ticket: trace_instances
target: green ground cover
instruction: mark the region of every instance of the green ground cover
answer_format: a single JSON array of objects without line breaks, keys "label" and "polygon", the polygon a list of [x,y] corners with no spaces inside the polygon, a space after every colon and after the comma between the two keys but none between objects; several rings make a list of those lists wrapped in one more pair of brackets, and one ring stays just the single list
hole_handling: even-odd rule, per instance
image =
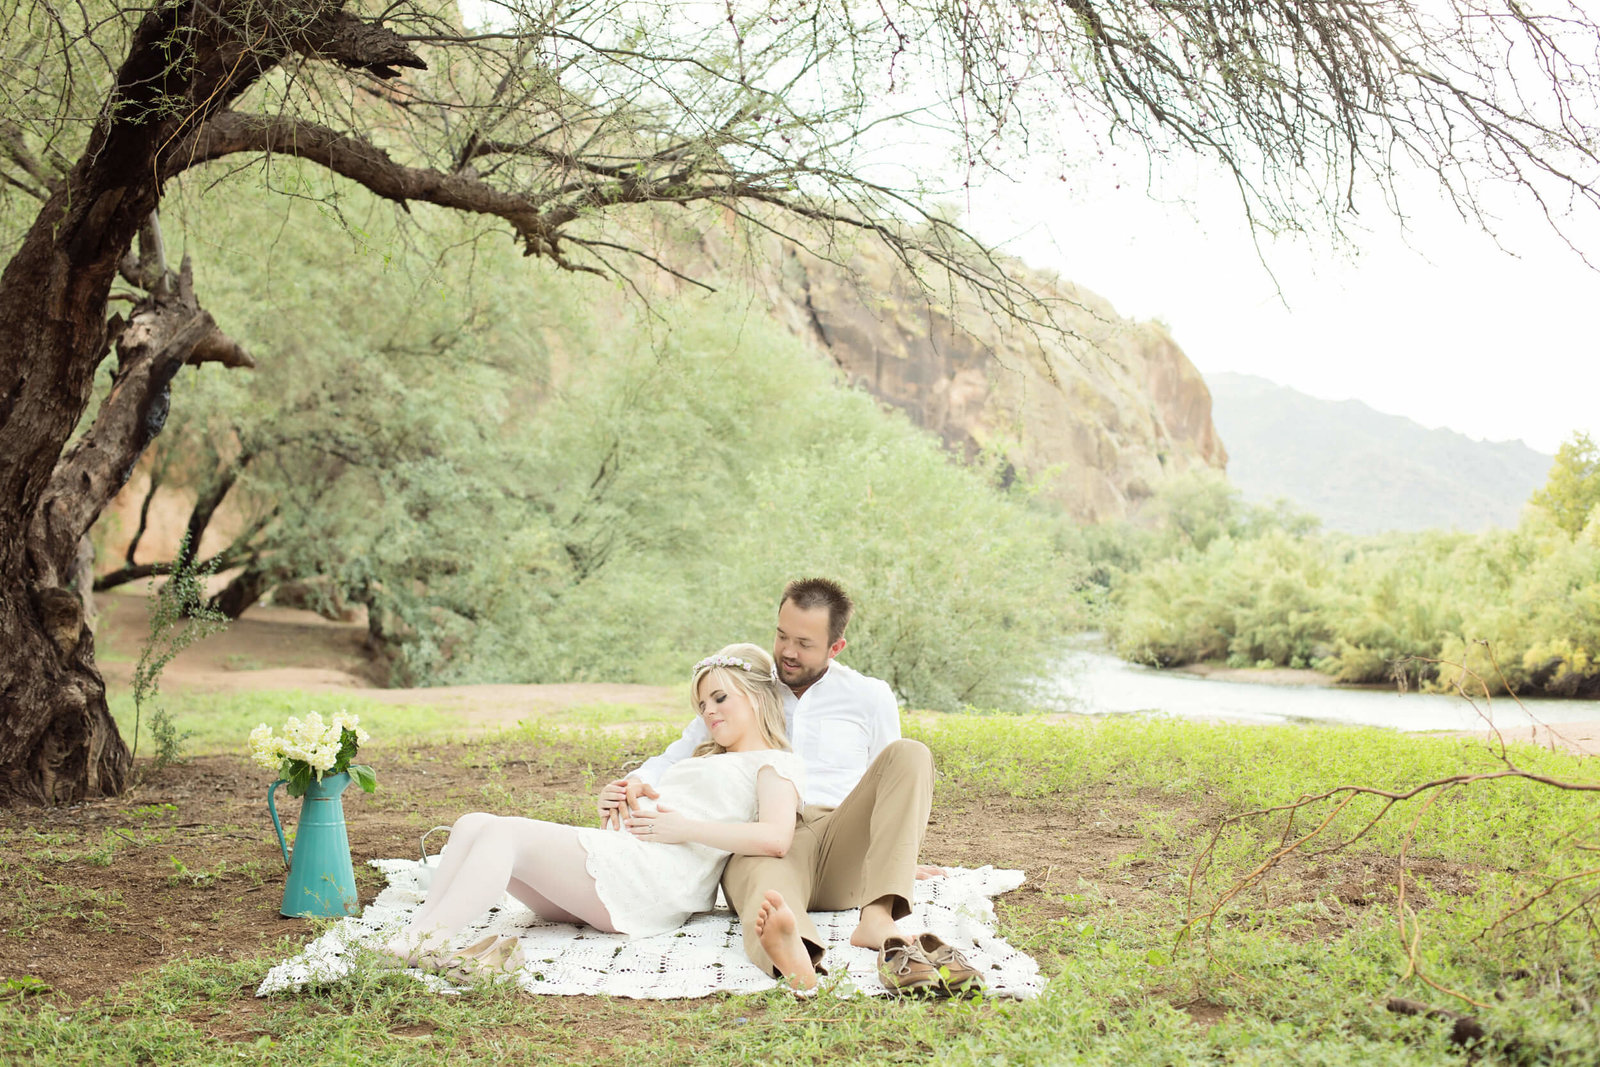
[{"label": "green ground cover", "polygon": [[[421,996],[410,979],[372,973],[324,990],[262,1002],[250,995],[267,966],[299,949],[299,939],[269,943],[244,960],[197,953],[143,973],[110,992],[71,1000],[27,991],[26,975],[0,972],[0,1060],[33,1063],[742,1063],[1426,1064],[1470,1061],[1449,1039],[1449,1024],[1385,1011],[1387,997],[1404,996],[1473,1014],[1493,1036],[1477,1062],[1600,1063],[1600,1030],[1590,1009],[1600,990],[1596,932],[1576,922],[1551,930],[1491,924],[1530,892],[1583,869],[1573,845],[1594,839],[1598,797],[1519,782],[1482,782],[1439,799],[1416,825],[1412,880],[1424,972],[1484,1005],[1476,1008],[1401,976],[1405,965],[1392,894],[1395,851],[1422,805],[1412,801],[1345,852],[1296,862],[1222,908],[1208,936],[1180,940],[1196,851],[1220,817],[1354,781],[1389,788],[1497,765],[1481,745],[1363,729],[1216,726],[1127,718],[1080,725],[1006,715],[908,719],[906,732],[930,744],[941,770],[930,850],[987,849],[995,864],[1026,867],[1033,889],[1000,900],[1002,933],[1038,960],[1050,986],[1030,1002],[903,1003],[826,995],[800,1002],[778,993],[677,1003],[529,997],[487,988],[455,996]],[[470,768],[473,795],[552,818],[583,819],[595,779],[666,740],[668,727],[620,731],[614,722],[542,723],[446,749],[447,729],[419,714],[410,742],[375,741],[382,810],[401,810],[424,799],[401,784],[384,795],[384,768],[430,767],[433,781]],[[1278,843],[1283,825],[1260,823],[1225,834],[1195,898],[1206,907]],[[1522,748],[1518,764],[1555,778],[1595,782],[1594,761]],[[74,891],[35,899],[38,924],[66,908],[90,921],[119,902]],[[100,840],[68,841],[64,835],[9,854],[46,876],[63,854],[91,851]],[[222,704],[241,724],[311,707],[302,697],[279,694]],[[196,861],[168,874],[198,893],[214,870]],[[162,813],[128,811],[127,835],[153,834]],[[1364,815],[1352,805],[1328,832],[1350,834]],[[1079,830],[1105,825],[1094,856]],[[1339,886],[1366,877],[1365,900]]]},{"label": "green ground cover", "polygon": [[[381,744],[416,739],[444,739],[460,732],[460,723],[447,712],[427,705],[399,705],[336,692],[258,691],[222,693],[176,690],[162,693],[153,703],[169,712],[175,728],[185,735],[184,751],[195,754],[242,750],[240,740],[263,721],[277,729],[291,715],[302,716],[314,711],[326,718],[341,708],[357,714]],[[120,732],[131,746],[134,740],[135,709],[130,692],[114,689],[109,695],[109,705]],[[140,752],[150,752],[149,708],[140,727]]]}]

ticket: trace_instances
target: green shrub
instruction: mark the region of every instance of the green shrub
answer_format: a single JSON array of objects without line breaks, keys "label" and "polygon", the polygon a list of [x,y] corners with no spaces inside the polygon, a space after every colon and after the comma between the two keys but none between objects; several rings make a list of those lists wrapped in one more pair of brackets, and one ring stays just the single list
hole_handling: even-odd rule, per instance
[{"label": "green shrub", "polygon": [[[332,179],[347,228],[334,241],[308,204],[263,199],[247,174],[228,180],[230,195],[198,197],[183,221],[183,236],[208,263],[207,306],[260,358],[259,370],[185,374],[153,461],[171,486],[196,489],[237,467],[229,506],[241,514],[244,567],[274,582],[314,578],[329,599],[363,604],[396,684],[678,680],[695,659],[731,640],[769,641],[779,589],[789,578],[816,573],[841,578],[861,605],[843,660],[888,679],[910,703],[943,708],[1004,702],[1048,662],[1074,617],[1075,557],[1020,487],[1002,493],[984,471],[957,463],[934,439],[856,389],[738,290],[643,308],[607,285],[528,262],[458,219],[419,206],[403,236],[386,209]],[[280,234],[269,258],[246,260],[228,252],[267,225]]]},{"label": "green shrub", "polygon": [[[1517,529],[1473,535],[1435,532],[1364,537],[1317,535],[1286,523],[1241,519],[1249,510],[1236,502],[1234,516],[1211,522],[1224,530],[1203,543],[1157,530],[1128,539],[1141,565],[1111,581],[1104,624],[1116,651],[1127,659],[1164,666],[1212,660],[1237,666],[1310,664],[1346,683],[1405,683],[1448,691],[1459,685],[1474,695],[1499,695],[1507,690],[1557,696],[1600,696],[1600,536],[1570,526],[1581,500],[1560,513],[1538,506],[1529,508]],[[1441,671],[1440,662],[1460,665]]]},{"label": "green shrub", "polygon": [[692,660],[732,640],[769,642],[779,591],[790,578],[819,573],[839,578],[860,605],[842,660],[887,680],[913,705],[944,708],[1004,702],[1051,658],[1072,617],[1069,590],[1078,573],[1071,556],[1057,548],[1051,527],[1020,495],[998,493],[978,471],[955,463],[932,438],[843,384],[784,330],[727,299],[713,299],[669,320],[664,335],[646,346],[640,330],[575,377],[560,405],[546,408],[523,460],[548,504],[539,530],[564,545],[560,566],[531,586],[519,605],[480,624],[461,649],[428,665],[427,674],[441,678],[492,677],[523,681],[677,679]]}]

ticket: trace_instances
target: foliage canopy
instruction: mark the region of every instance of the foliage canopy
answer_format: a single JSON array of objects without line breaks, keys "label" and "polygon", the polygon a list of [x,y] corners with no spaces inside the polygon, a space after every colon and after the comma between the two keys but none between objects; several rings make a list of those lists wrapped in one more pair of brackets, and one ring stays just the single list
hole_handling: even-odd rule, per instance
[{"label": "foliage canopy", "polygon": [[1572,536],[1576,538],[1600,519],[1595,509],[1600,507],[1600,449],[1586,433],[1576,433],[1559,448],[1546,485],[1533,494],[1532,502],[1548,512],[1555,524]]},{"label": "foliage canopy", "polygon": [[[949,274],[971,281],[993,310],[1046,326],[1052,313],[948,219],[928,208],[916,163],[900,181],[876,176],[868,152],[880,127],[954,145],[961,166],[988,167],[1064,121],[1095,135],[1211,159],[1233,177],[1252,225],[1283,229],[1317,218],[1335,230],[1356,210],[1358,185],[1396,209],[1408,168],[1430,174],[1463,215],[1489,226],[1494,214],[1484,183],[1506,182],[1533,198],[1560,231],[1582,226],[1600,205],[1596,174],[1596,24],[1571,4],[1557,16],[1478,0],[1100,2],[1096,0],[994,0],[958,6],[923,0],[865,9],[832,0],[775,0],[748,6],[632,0],[496,0],[492,25],[467,28],[449,0],[176,0],[127,6],[19,0],[0,8],[0,208],[7,221],[0,327],[10,346],[0,379],[0,715],[0,795],[63,802],[123,788],[129,761],[108,712],[78,593],[81,541],[166,420],[173,379],[185,365],[251,366],[255,360],[201,305],[191,264],[169,264],[158,215],[171,184],[191,171],[207,180],[257,162],[285,194],[312,196],[337,214],[336,199],[297,188],[301,163],[323,168],[403,207],[429,204],[491,220],[527,254],[569,271],[630,278],[634,270],[678,272],[641,216],[657,205],[707,205],[797,238],[798,225],[824,227],[828,254],[847,261],[846,234],[885,242],[933,288]],[[117,381],[81,432],[98,370],[115,351]],[[127,318],[109,314],[113,298],[132,304]]]}]

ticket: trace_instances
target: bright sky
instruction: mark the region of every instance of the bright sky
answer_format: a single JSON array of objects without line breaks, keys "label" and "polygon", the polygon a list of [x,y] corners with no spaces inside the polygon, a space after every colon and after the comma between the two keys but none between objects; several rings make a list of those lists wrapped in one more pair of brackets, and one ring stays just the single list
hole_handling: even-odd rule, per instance
[{"label": "bright sky", "polygon": [[[1419,186],[1408,238],[1373,196],[1368,232],[1353,251],[1305,241],[1263,245],[1264,269],[1231,191],[1188,175],[1170,176],[1148,191],[1136,160],[1129,159],[1120,180],[1089,172],[1063,184],[1054,168],[1008,180],[990,178],[966,200],[966,224],[978,235],[1107,297],[1124,316],[1162,319],[1201,372],[1234,371],[1259,375],[1321,398],[1362,400],[1377,409],[1487,440],[1519,439],[1548,454],[1577,429],[1600,439],[1600,274],[1585,267],[1531,210],[1508,214],[1502,233],[1515,258],[1449,210],[1438,193]],[[1586,252],[1600,263],[1600,245]]]}]

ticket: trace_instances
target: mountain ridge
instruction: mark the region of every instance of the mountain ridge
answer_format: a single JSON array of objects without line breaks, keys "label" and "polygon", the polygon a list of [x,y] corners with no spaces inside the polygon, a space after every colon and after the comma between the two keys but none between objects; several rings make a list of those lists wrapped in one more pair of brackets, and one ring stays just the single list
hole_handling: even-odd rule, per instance
[{"label": "mountain ridge", "polygon": [[1213,420],[1229,452],[1228,476],[1248,500],[1262,502],[1281,497],[1321,518],[1328,529],[1357,534],[1448,528],[1469,532],[1514,527],[1531,492],[1544,484],[1552,458],[1518,441],[1484,442],[1446,428],[1430,429],[1406,417],[1384,413],[1359,400],[1326,401],[1257,376],[1226,371],[1204,375],[1213,399]]}]

